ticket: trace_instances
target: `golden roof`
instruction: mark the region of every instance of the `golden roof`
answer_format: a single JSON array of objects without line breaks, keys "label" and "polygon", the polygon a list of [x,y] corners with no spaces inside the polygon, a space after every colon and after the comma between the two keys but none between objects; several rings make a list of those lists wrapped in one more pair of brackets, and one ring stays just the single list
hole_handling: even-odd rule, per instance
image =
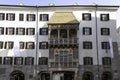
[{"label": "golden roof", "polygon": [[48,23],[49,24],[78,24],[79,22],[75,17],[73,13],[71,12],[55,12],[51,18],[50,19]]}]

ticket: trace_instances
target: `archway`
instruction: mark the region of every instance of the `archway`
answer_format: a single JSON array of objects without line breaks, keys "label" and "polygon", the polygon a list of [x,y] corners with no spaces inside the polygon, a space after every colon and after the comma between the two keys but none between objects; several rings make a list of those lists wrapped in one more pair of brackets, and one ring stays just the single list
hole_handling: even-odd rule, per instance
[{"label": "archway", "polygon": [[10,80],[25,80],[25,76],[24,76],[23,72],[16,70],[18,71],[13,71],[10,75]]},{"label": "archway", "polygon": [[81,80],[94,80],[93,75],[93,73],[91,72],[85,72],[83,75],[83,79]]},{"label": "archway", "polygon": [[50,74],[47,72],[43,72],[45,71],[39,73],[39,79],[37,80],[50,80]]},{"label": "archway", "polygon": [[102,80],[112,80],[112,76],[111,72],[103,72],[102,76]]}]

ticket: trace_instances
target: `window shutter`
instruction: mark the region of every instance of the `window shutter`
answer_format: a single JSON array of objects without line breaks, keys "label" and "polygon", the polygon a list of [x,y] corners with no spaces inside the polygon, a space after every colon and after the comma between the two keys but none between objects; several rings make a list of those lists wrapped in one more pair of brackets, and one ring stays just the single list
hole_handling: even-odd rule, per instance
[{"label": "window shutter", "polygon": [[8,14],[6,14],[6,20],[8,20]]}]

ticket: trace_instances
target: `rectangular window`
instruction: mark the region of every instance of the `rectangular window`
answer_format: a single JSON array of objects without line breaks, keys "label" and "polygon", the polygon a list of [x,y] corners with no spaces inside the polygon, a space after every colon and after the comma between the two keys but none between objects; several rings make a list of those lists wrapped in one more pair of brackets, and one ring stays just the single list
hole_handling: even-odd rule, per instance
[{"label": "rectangular window", "polygon": [[0,64],[2,64],[2,57],[0,57]]},{"label": "rectangular window", "polygon": [[83,49],[92,49],[92,42],[86,41],[84,42],[83,43]]},{"label": "rectangular window", "polygon": [[35,21],[35,14],[27,14],[27,21]]},{"label": "rectangular window", "polygon": [[48,35],[48,28],[40,28],[39,33],[41,35]]},{"label": "rectangular window", "polygon": [[102,42],[101,45],[102,49],[110,49],[110,47],[109,42]]},{"label": "rectangular window", "polygon": [[110,29],[108,28],[101,28],[101,35],[110,35]]},{"label": "rectangular window", "polygon": [[4,20],[5,18],[5,14],[4,13],[0,13],[0,20]]},{"label": "rectangular window", "polygon": [[100,17],[101,21],[109,21],[109,14],[100,14]]},{"label": "rectangular window", "polygon": [[5,44],[4,48],[7,49],[12,49],[14,44],[14,42],[10,41],[6,42],[5,43]]},{"label": "rectangular window", "polygon": [[0,35],[3,35],[4,33],[4,28],[2,27],[0,27]]},{"label": "rectangular window", "polygon": [[112,63],[111,62],[111,58],[109,57],[103,57],[102,60],[102,64],[105,65],[111,65]]},{"label": "rectangular window", "polygon": [[49,17],[49,15],[47,14],[40,14],[40,21],[48,21]]},{"label": "rectangular window", "polygon": [[25,28],[16,28],[16,35],[25,35]]},{"label": "rectangular window", "polygon": [[26,34],[27,35],[34,35],[35,33],[35,28],[27,28],[26,31],[27,29]]},{"label": "rectangular window", "polygon": [[23,57],[15,57],[14,60],[14,64],[17,65],[22,65],[23,63]]},{"label": "rectangular window", "polygon": [[39,42],[39,49],[48,49],[48,42]]},{"label": "rectangular window", "polygon": [[19,47],[20,49],[24,49],[25,47],[25,43],[23,42],[19,42]]},{"label": "rectangular window", "polygon": [[9,35],[14,35],[14,30],[16,30],[12,27],[8,27],[10,28],[6,28],[6,34]]},{"label": "rectangular window", "polygon": [[84,65],[92,65],[93,63],[93,58],[91,57],[84,57],[83,59],[85,60],[83,60],[84,62],[83,61]]},{"label": "rectangular window", "polygon": [[28,65],[33,65],[34,63],[34,58],[32,57],[26,57],[25,60],[25,64]]},{"label": "rectangular window", "polygon": [[15,19],[15,13],[7,13],[6,16],[6,20],[10,21],[14,21]]},{"label": "rectangular window", "polygon": [[43,57],[39,58],[39,65],[48,65],[48,58],[46,57]]},{"label": "rectangular window", "polygon": [[24,21],[24,14],[19,14],[19,21]]},{"label": "rectangular window", "polygon": [[34,49],[35,48],[34,45],[35,47],[34,42],[26,42],[26,49]]},{"label": "rectangular window", "polygon": [[0,49],[4,48],[3,47],[3,42],[0,41]]},{"label": "rectangular window", "polygon": [[82,16],[82,20],[87,20],[87,21],[91,20],[91,14],[89,13],[83,13]]},{"label": "rectangular window", "polygon": [[83,27],[83,35],[91,35],[92,33],[92,29],[89,27]]},{"label": "rectangular window", "polygon": [[4,57],[4,64],[9,65],[11,65],[13,61],[13,58],[11,57]]}]

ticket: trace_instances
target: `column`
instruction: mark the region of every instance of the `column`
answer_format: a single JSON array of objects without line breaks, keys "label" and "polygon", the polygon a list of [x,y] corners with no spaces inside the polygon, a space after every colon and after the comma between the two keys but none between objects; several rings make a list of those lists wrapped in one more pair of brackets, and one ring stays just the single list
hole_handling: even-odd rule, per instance
[{"label": "column", "polygon": [[77,71],[75,71],[74,78],[74,80],[77,80]]},{"label": "column", "polygon": [[50,80],[53,80],[52,70],[51,72],[50,70]]},{"label": "column", "polygon": [[60,29],[58,29],[58,40],[57,38],[58,42],[59,44],[60,38]]},{"label": "column", "polygon": [[67,41],[69,44],[69,36],[70,38],[69,33],[69,29],[67,29]]}]

